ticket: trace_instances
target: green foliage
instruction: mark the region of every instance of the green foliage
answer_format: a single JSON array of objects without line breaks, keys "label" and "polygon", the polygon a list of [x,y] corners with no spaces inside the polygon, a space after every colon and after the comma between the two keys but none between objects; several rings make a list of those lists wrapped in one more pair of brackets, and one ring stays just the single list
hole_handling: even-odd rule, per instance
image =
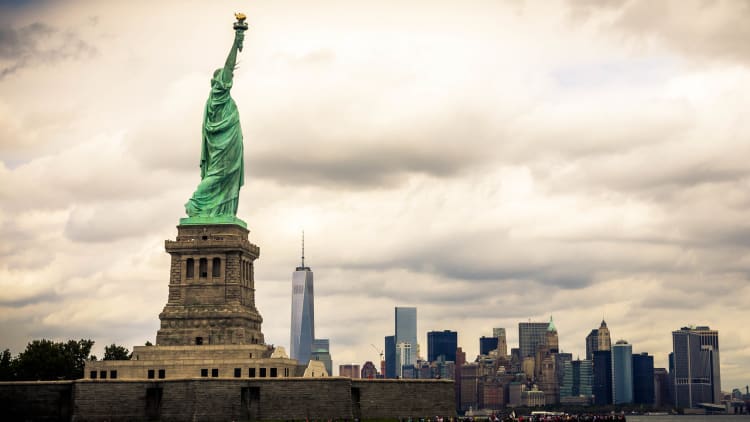
[{"label": "green foliage", "polygon": [[122,346],[119,346],[113,343],[109,346],[105,346],[105,351],[104,355],[103,360],[129,360],[131,355],[128,349]]},{"label": "green foliage", "polygon": [[153,346],[153,344],[149,341],[148,340],[145,342],[145,346]]},{"label": "green foliage", "polygon": [[9,349],[5,349],[0,356],[0,381],[9,381],[15,379],[15,370],[16,360],[12,358],[12,356]]},{"label": "green foliage", "polygon": [[82,378],[85,362],[89,357],[94,341],[90,340],[70,340],[65,343],[43,339],[35,340],[28,344],[24,352],[20,353],[15,360],[15,380],[43,380],[76,379]]}]

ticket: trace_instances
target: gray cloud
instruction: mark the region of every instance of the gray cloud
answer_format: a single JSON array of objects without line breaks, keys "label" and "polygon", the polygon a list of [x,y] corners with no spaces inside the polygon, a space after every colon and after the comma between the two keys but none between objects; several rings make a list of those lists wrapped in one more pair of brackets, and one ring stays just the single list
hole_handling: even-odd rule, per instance
[{"label": "gray cloud", "polygon": [[458,141],[455,146],[445,148],[439,145],[434,148],[406,139],[399,145],[390,144],[366,145],[352,140],[352,146],[342,147],[330,146],[325,149],[311,148],[289,148],[282,151],[261,153],[252,157],[250,161],[251,172],[260,177],[291,185],[316,185],[355,188],[395,187],[404,182],[410,174],[421,173],[439,177],[453,177],[462,170],[474,166],[482,159],[470,150],[461,148]]},{"label": "gray cloud", "polygon": [[51,291],[46,291],[24,297],[6,298],[0,297],[0,307],[18,308],[42,302],[57,302],[61,299],[59,295]]},{"label": "gray cloud", "polygon": [[614,15],[614,19],[605,25],[622,31],[639,40],[654,38],[687,56],[712,60],[724,60],[748,63],[750,59],[750,52],[746,47],[750,42],[750,27],[746,24],[750,16],[750,4],[742,1],[724,0],[711,1],[695,0],[668,0],[655,2],[647,0],[612,0],[606,1],[570,0],[570,14],[574,20],[595,19],[601,14]]},{"label": "gray cloud", "polygon": [[91,58],[97,54],[97,49],[91,44],[83,40],[73,30],[62,30],[42,22],[36,22],[19,28],[15,28],[6,23],[0,26],[0,80],[12,74],[25,67],[42,64],[52,64],[61,60]]},{"label": "gray cloud", "polygon": [[411,175],[420,174],[441,178],[453,178],[470,169],[490,164],[502,153],[504,140],[500,138],[498,124],[493,120],[496,116],[462,99],[437,110],[421,110],[416,117],[400,115],[398,109],[373,110],[372,115],[364,118],[360,115],[347,120],[349,114],[336,111],[340,105],[326,101],[308,106],[318,108],[302,119],[290,109],[271,110],[273,118],[251,123],[246,154],[250,175],[287,185],[318,185],[330,188],[367,189],[378,187],[392,188],[403,184]]},{"label": "gray cloud", "polygon": [[[180,206],[173,206],[175,201],[180,198],[175,195],[168,195],[169,201],[164,201],[159,198],[149,201],[138,200],[116,201],[83,208],[76,208],[72,210],[64,228],[64,235],[72,241],[88,243],[107,243],[126,238],[141,236],[144,230],[149,231],[163,227],[177,220],[180,210]],[[174,209],[175,213],[167,213],[160,211],[170,206]],[[157,205],[153,203],[161,201],[162,205]]]}]

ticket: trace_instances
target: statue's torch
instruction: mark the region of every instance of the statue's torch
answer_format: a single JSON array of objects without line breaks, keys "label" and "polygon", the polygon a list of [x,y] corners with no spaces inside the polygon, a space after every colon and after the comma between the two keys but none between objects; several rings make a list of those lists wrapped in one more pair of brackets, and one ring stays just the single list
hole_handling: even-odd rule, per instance
[{"label": "statue's torch", "polygon": [[244,33],[249,27],[246,21],[246,15],[240,12],[236,12],[235,16],[237,20],[233,25],[234,30],[235,29],[238,40],[238,49],[241,53],[243,47]]}]

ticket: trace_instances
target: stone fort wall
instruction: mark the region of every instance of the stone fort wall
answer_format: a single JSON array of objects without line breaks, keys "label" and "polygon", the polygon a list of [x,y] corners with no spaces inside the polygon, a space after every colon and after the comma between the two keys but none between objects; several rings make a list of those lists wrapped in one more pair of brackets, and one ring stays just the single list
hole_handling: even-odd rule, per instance
[{"label": "stone fort wall", "polygon": [[322,379],[302,378],[268,379],[254,379],[196,378],[152,381],[148,380],[87,380],[48,382],[0,382],[0,412],[3,420],[31,420],[116,421],[149,420],[170,421],[285,420],[326,419],[392,419],[408,417],[455,416],[453,381],[433,380],[353,380],[348,378],[334,377]]}]

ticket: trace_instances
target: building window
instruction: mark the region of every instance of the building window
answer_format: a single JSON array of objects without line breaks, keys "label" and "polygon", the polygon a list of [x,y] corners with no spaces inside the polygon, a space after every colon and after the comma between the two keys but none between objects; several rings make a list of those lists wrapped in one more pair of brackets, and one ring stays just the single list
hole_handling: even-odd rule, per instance
[{"label": "building window", "polygon": [[200,258],[199,263],[199,276],[202,278],[207,278],[208,271],[207,268],[207,259],[205,258]]},{"label": "building window", "polygon": [[249,374],[248,372],[250,378],[255,378],[256,376],[256,372],[255,368],[249,368]]},{"label": "building window", "polygon": [[261,378],[265,378],[266,376],[266,368],[260,368],[260,376]]},{"label": "building window", "polygon": [[164,379],[165,377],[165,369],[159,369],[158,374],[158,378],[160,379]]},{"label": "building window", "polygon": [[195,344],[198,345],[202,345],[203,343],[203,338],[201,337],[196,337],[195,340]]},{"label": "building window", "polygon": [[110,378],[113,379],[117,379],[117,370],[111,370],[110,373]]},{"label": "building window", "polygon": [[216,278],[220,277],[221,269],[221,262],[220,258],[213,258],[212,267],[212,275],[215,279]]},{"label": "building window", "polygon": [[90,371],[90,378],[92,379],[96,379],[97,377],[97,371]]},{"label": "building window", "polygon": [[194,276],[194,269],[195,271],[194,264],[194,260],[193,258],[189,258],[187,259],[186,270],[186,278],[193,278]]},{"label": "building window", "polygon": [[202,369],[201,370],[201,377],[208,377],[208,369],[206,368]]},{"label": "building window", "polygon": [[234,377],[236,378],[240,378],[241,376],[241,368],[234,368]]},{"label": "building window", "polygon": [[270,377],[274,378],[278,376],[277,372],[277,368],[270,368]]},{"label": "building window", "polygon": [[211,370],[211,376],[214,377],[218,377],[219,375],[219,370],[215,368]]},{"label": "building window", "polygon": [[101,378],[99,379],[105,379],[107,378],[107,374],[106,370],[102,370],[104,371],[100,371],[99,377]]},{"label": "building window", "polygon": [[155,371],[153,369],[149,369],[147,373],[147,378],[150,379],[154,379],[155,377]]}]

